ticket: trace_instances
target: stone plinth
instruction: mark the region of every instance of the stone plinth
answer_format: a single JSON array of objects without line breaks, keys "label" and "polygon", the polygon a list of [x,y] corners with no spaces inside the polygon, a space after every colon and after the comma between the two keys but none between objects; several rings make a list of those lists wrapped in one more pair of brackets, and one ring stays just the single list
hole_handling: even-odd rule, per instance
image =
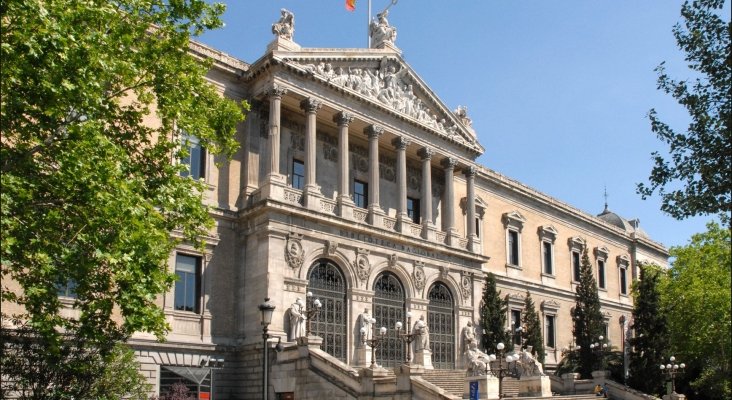
[{"label": "stone plinth", "polygon": [[499,399],[499,380],[497,377],[490,375],[482,375],[478,376],[471,376],[465,377],[464,391],[463,398],[466,399],[470,399],[470,387],[472,382],[478,382],[479,399],[484,400]]},{"label": "stone plinth", "polygon": [[421,366],[410,364],[403,364],[398,367],[394,369],[397,379],[397,391],[411,391],[411,377],[420,377],[425,374],[425,369]]},{"label": "stone plinth", "polygon": [[519,397],[552,397],[551,384],[550,376],[529,376],[527,377],[521,377],[518,382],[519,394],[518,392]]},{"label": "stone plinth", "polygon": [[575,394],[576,392],[575,385],[575,381],[580,379],[580,373],[566,373],[561,375],[563,382],[564,391],[568,394]]},{"label": "stone plinth", "polygon": [[416,351],[415,352],[413,358],[413,364],[421,366],[425,369],[434,369],[431,359],[431,350],[421,349]]},{"label": "stone plinth", "polygon": [[355,366],[360,367],[369,367],[371,363],[371,347],[367,345],[361,345],[355,349]]}]

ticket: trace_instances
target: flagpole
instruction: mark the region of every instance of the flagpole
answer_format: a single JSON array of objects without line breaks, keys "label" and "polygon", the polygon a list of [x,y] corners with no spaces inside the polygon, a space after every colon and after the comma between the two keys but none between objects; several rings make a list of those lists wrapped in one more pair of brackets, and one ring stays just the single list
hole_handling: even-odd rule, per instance
[{"label": "flagpole", "polygon": [[367,48],[370,48],[370,42],[371,44],[370,35],[370,31],[371,11],[371,0],[368,0],[368,5],[367,24]]}]

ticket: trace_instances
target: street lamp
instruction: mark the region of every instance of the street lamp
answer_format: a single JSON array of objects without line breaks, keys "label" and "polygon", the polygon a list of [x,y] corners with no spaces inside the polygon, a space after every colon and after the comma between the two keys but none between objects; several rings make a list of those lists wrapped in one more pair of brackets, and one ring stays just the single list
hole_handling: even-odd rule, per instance
[{"label": "street lamp", "polygon": [[416,337],[421,335],[421,333],[410,333],[409,328],[411,325],[411,312],[406,312],[407,322],[407,326],[404,333],[400,333],[402,328],[402,323],[399,321],[396,322],[395,327],[397,333],[397,337],[401,338],[401,340],[405,342],[406,346],[406,357],[405,361],[407,365],[410,365],[411,356],[410,355],[410,350],[411,344],[416,338]]},{"label": "street lamp", "polygon": [[660,367],[661,371],[667,375],[667,380],[671,380],[672,384],[671,388],[671,392],[675,394],[675,379],[676,375],[682,372],[685,367],[684,363],[679,364],[675,364],[676,359],[673,355],[669,360],[671,362],[665,365],[661,364]]},{"label": "street lamp", "polygon": [[[379,346],[383,341],[385,337],[387,331],[387,327],[381,327],[379,331],[379,335],[375,335],[370,339],[366,339],[366,327],[361,328],[362,343],[371,347],[371,367],[373,370],[376,366],[375,357],[375,348]],[[372,317],[371,321],[372,325],[376,322]],[[374,330],[376,329],[374,325]]]},{"label": "street lamp", "polygon": [[[322,307],[322,304],[319,299],[316,298],[312,303],[314,309],[308,306],[305,311],[306,321],[306,336],[310,336],[311,332],[310,328],[311,326],[311,319],[315,317],[320,311]],[[307,300],[308,298],[307,305],[311,304],[309,300],[314,296],[309,290],[306,294]]]},{"label": "street lamp", "polygon": [[276,307],[268,301],[271,299],[267,297],[263,303],[258,306],[261,313],[261,324],[263,328],[263,335],[262,335],[264,343],[263,356],[263,399],[267,400],[268,396],[268,340],[271,336],[268,332],[268,327],[271,322],[273,313]]},{"label": "street lamp", "polygon": [[591,352],[596,353],[596,356],[598,367],[600,370],[604,369],[604,352],[608,347],[608,343],[603,342],[605,338],[601,335],[596,342],[590,344]]},{"label": "street lamp", "polygon": [[518,356],[507,355],[504,359],[504,351],[505,345],[501,342],[496,345],[498,356],[494,354],[488,355],[491,362],[498,360],[498,368],[491,368],[490,372],[499,379],[499,397],[504,397],[502,390],[502,379],[510,374],[510,363],[517,361]]}]

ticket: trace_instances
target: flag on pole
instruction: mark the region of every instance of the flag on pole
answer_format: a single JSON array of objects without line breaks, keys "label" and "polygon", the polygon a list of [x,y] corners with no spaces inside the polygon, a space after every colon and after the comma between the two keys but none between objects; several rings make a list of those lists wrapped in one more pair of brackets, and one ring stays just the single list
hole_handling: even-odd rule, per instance
[{"label": "flag on pole", "polygon": [[356,0],[345,0],[345,8],[349,11],[355,11]]}]

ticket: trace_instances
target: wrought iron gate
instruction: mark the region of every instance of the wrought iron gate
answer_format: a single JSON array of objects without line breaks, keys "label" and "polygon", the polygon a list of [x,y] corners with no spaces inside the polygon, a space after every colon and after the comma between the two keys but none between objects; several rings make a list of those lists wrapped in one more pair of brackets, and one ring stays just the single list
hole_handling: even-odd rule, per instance
[{"label": "wrought iron gate", "polygon": [[[377,330],[382,326],[387,328],[386,338],[376,350],[376,362],[380,365],[385,367],[390,366],[396,366],[405,361],[403,344],[397,337],[394,327],[396,322],[399,321],[406,324],[405,315],[405,293],[402,285],[398,278],[393,274],[389,272],[385,272],[378,276],[374,283],[374,291],[373,310],[376,321],[375,326]],[[410,328],[405,326],[406,330]]]},{"label": "wrought iron gate", "polygon": [[428,324],[430,345],[432,352],[432,362],[434,367],[438,369],[455,369],[455,344],[454,311],[453,298],[450,291],[447,286],[437,281],[430,289],[428,295]]},{"label": "wrought iron gate", "polygon": [[308,308],[312,307],[312,303],[316,298],[320,299],[322,306],[320,313],[312,319],[311,324],[312,333],[323,338],[322,350],[346,363],[347,351],[347,327],[346,286],[344,276],[336,265],[326,260],[320,260],[313,265],[309,273],[309,284],[308,289],[314,295],[308,299]]}]

